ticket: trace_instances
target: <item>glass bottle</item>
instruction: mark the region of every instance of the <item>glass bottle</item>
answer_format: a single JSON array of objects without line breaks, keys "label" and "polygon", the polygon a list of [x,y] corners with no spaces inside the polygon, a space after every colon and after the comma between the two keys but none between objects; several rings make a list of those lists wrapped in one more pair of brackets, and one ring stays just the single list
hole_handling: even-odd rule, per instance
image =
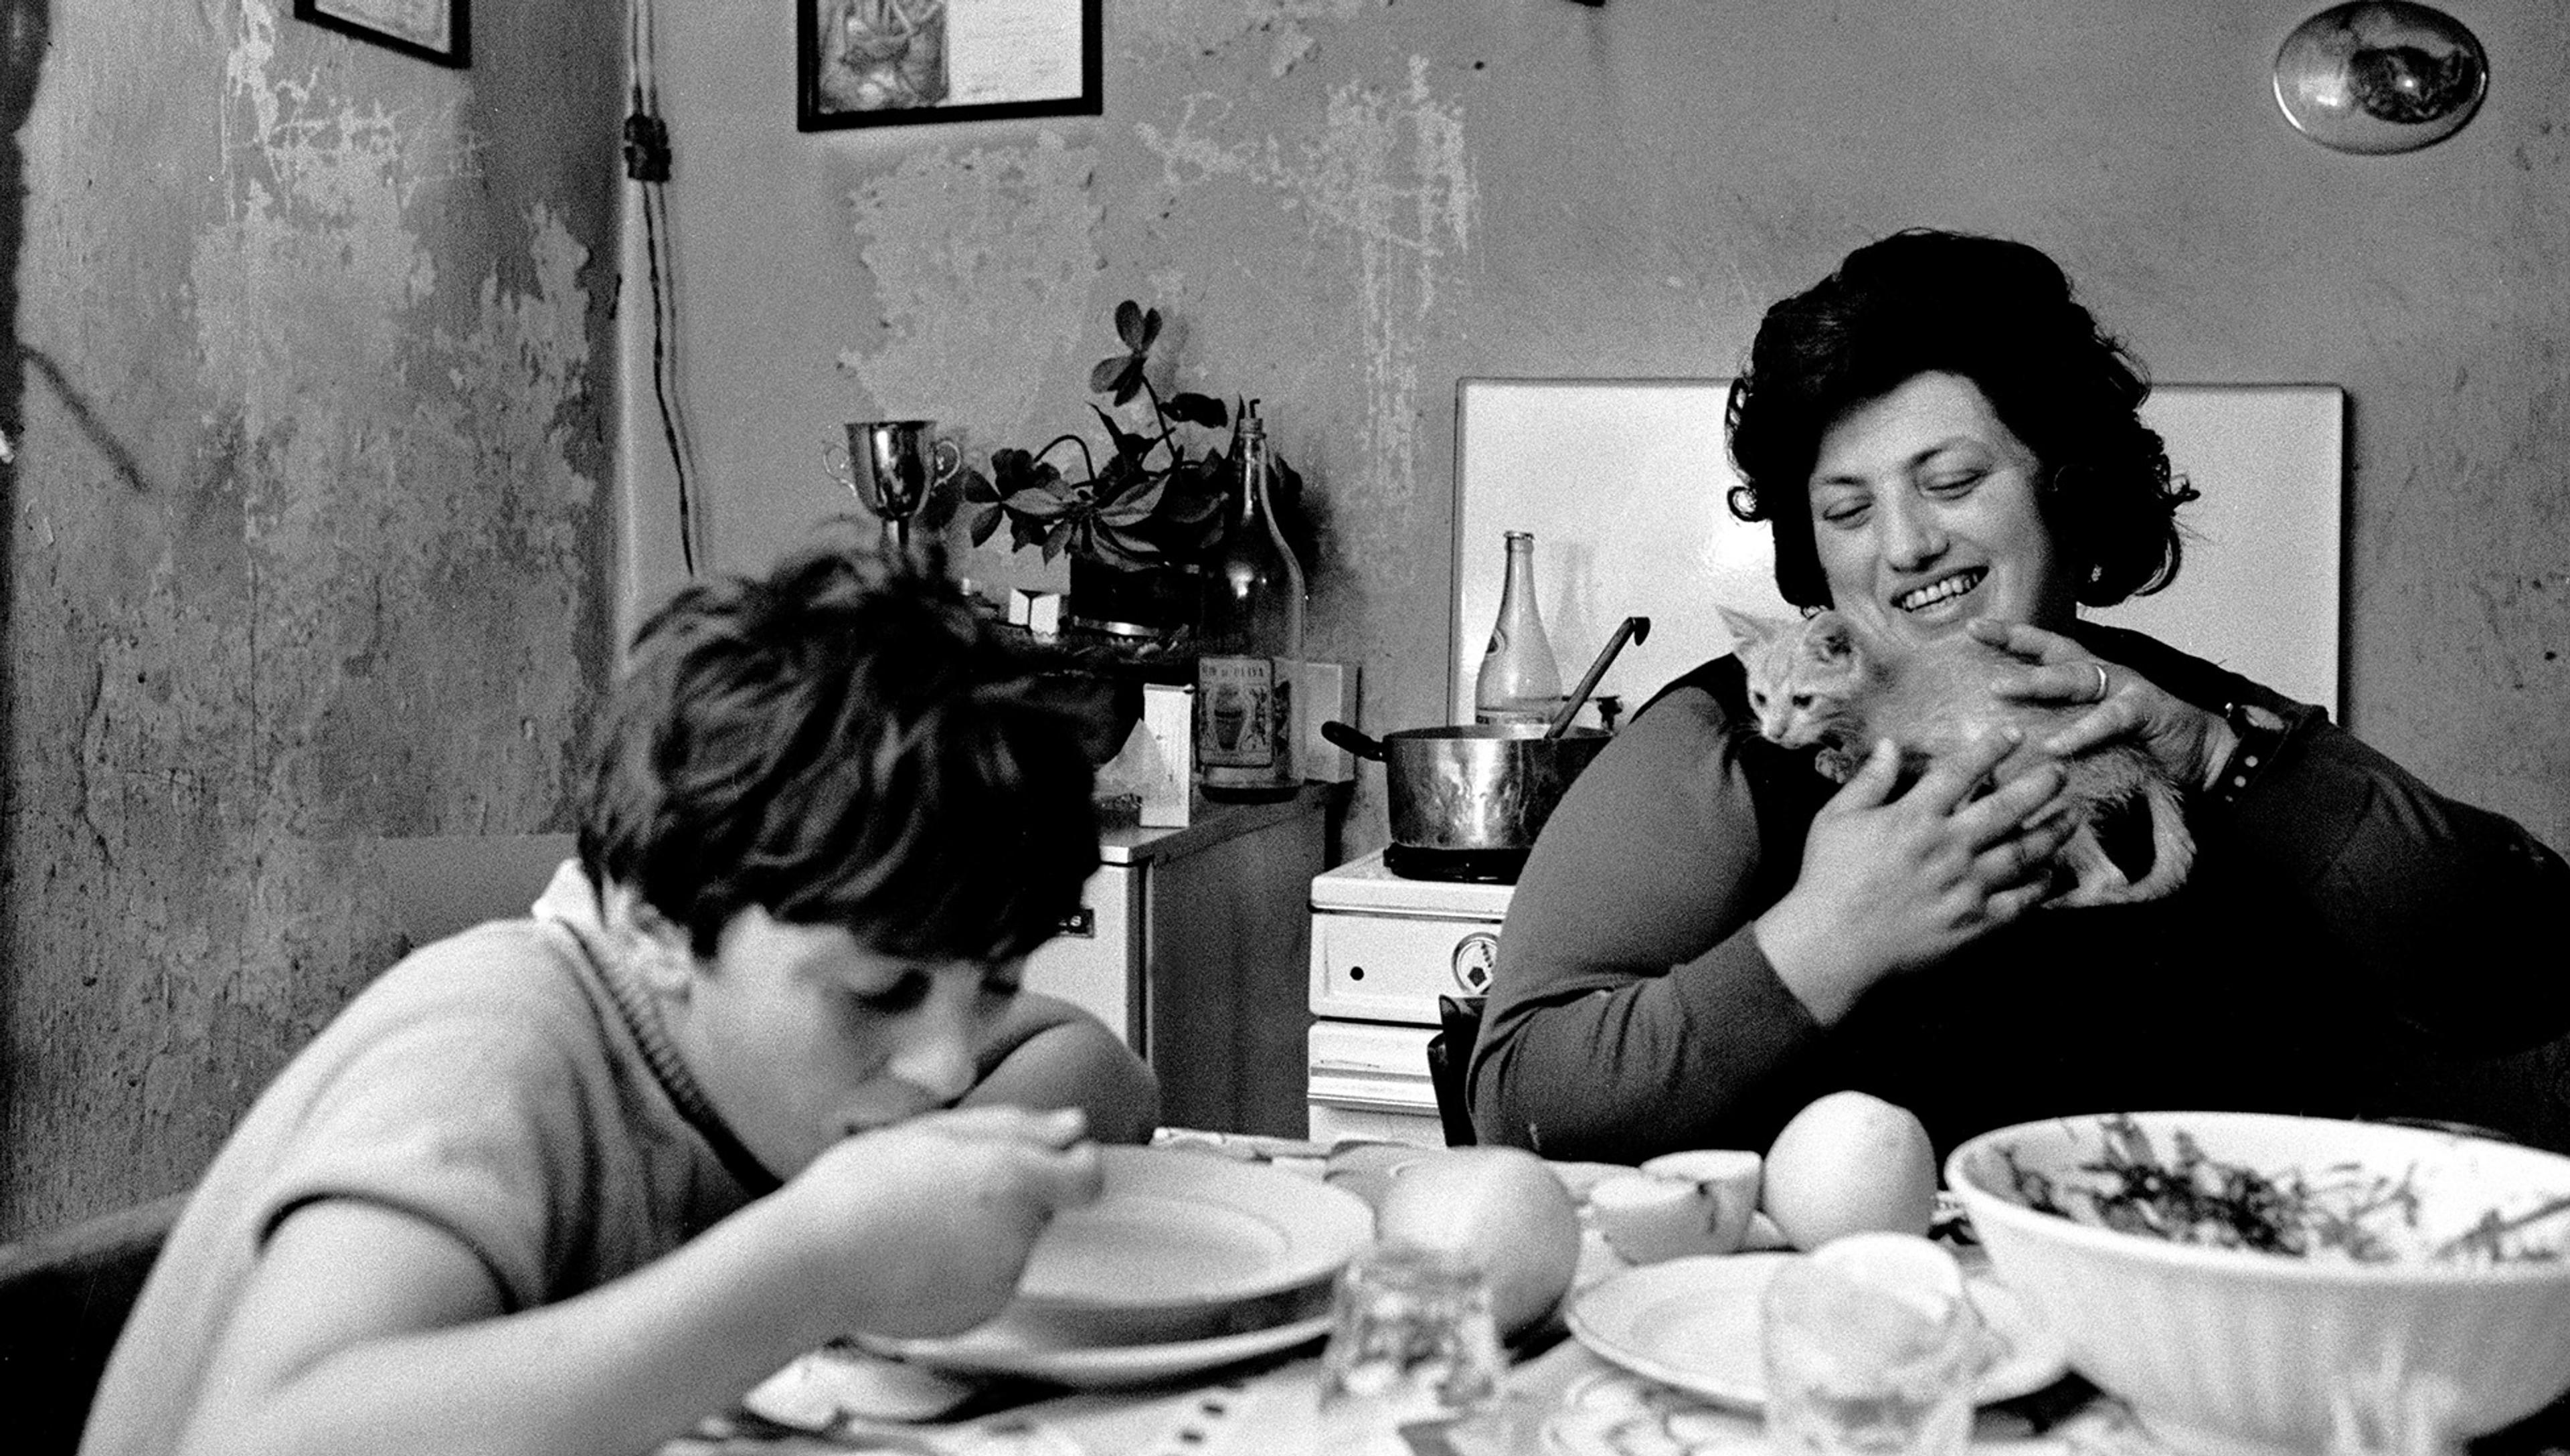
[{"label": "glass bottle", "polygon": [[1298,789],[1297,721],[1293,690],[1303,653],[1304,575],[1279,527],[1272,502],[1273,462],[1271,448],[1253,400],[1242,422],[1237,488],[1225,544],[1209,575],[1196,672],[1195,743],[1199,787],[1212,799],[1278,799]]},{"label": "glass bottle", "polygon": [[1484,724],[1548,723],[1565,696],[1557,664],[1540,616],[1533,583],[1533,537],[1529,532],[1505,532],[1505,574],[1498,616],[1479,670],[1476,687],[1476,721]]}]

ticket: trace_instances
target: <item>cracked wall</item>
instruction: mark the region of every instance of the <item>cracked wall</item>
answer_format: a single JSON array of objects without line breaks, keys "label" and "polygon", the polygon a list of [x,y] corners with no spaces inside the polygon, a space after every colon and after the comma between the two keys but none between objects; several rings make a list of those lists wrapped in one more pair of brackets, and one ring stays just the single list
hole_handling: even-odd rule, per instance
[{"label": "cracked wall", "polygon": [[[1084,383],[1120,297],[1160,305],[1170,384],[1257,399],[1321,524],[1312,648],[1363,667],[1362,727],[1378,732],[1446,722],[1456,382],[1462,378],[1723,378],[1738,369],[1765,305],[1822,277],[1852,246],[1915,222],[2024,237],[2059,256],[2105,322],[2171,383],[2338,383],[2352,398],[2346,587],[2348,724],[2451,795],[2512,810],[2556,846],[2570,843],[2570,535],[2559,465],[2570,453],[2561,360],[2570,344],[2570,65],[2552,0],[2481,0],[2466,18],[2494,59],[2489,103],[2449,142],[2392,158],[2326,153],[2279,118],[2266,67],[2302,11],[2210,0],[2071,10],[2040,0],[1878,0],[1868,5],[1268,0],[1106,0],[1105,116],[793,134],[778,125],[767,19],[708,7],[671,17],[662,52],[679,161],[672,191],[687,388],[716,562],[759,563],[850,505],[819,465],[844,420],[928,415],[979,459],[1093,424]],[[1380,775],[1361,769],[1346,831],[1349,854],[1384,845]],[[1007,585],[1060,585],[1044,561],[977,548],[963,570]],[[627,502],[645,545],[668,515],[668,485],[638,459]]]},{"label": "cracked wall", "polygon": [[449,72],[291,20],[281,0],[211,2],[185,14],[123,0],[56,9],[21,142],[26,198],[13,335],[30,369],[4,416],[20,446],[11,484],[7,822],[0,1223],[20,1232],[185,1185],[277,1064],[403,948],[377,848],[386,839],[563,828],[572,761],[607,659],[609,332],[622,30],[613,18],[476,15],[475,69]]},{"label": "cracked wall", "polygon": [[[2346,690],[2352,727],[2449,793],[2513,810],[2555,844],[2570,843],[2570,525],[2560,504],[2570,433],[2561,362],[2570,340],[2570,67],[2551,0],[2482,0],[2466,17],[2493,57],[2490,99],[2454,139],[2410,155],[2356,158],[2316,147],[2277,116],[2267,68],[2299,12],[2213,0],[2071,10],[2043,0],[1882,0],[1866,5],[1271,0],[1107,0],[1103,116],[790,135],[777,126],[766,20],[699,8],[663,33],[680,167],[673,187],[688,376],[717,561],[754,565],[849,505],[819,467],[843,420],[934,417],[975,456],[1088,429],[1086,368],[1114,348],[1108,313],[1128,296],[1162,308],[1171,384],[1256,398],[1323,522],[1312,643],[1364,668],[1364,727],[1379,732],[1446,721],[1455,384],[1463,377],[1725,377],[1736,370],[1767,302],[1807,286],[1856,244],[1913,223],[2013,234],[2050,249],[2160,380],[2195,383],[2335,382],[2352,396]],[[1385,840],[1379,775],[1361,770],[1346,845],[1360,854]],[[1040,561],[983,548],[964,567],[996,583],[1060,584]],[[666,516],[665,487],[638,469],[631,509],[643,522]]]}]

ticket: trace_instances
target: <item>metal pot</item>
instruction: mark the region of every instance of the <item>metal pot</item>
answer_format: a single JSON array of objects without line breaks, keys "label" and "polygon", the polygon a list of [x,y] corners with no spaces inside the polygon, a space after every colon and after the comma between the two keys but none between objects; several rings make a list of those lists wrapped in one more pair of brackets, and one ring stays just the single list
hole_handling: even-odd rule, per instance
[{"label": "metal pot", "polygon": [[1321,736],[1354,755],[1385,764],[1391,840],[1400,847],[1433,851],[1522,851],[1528,848],[1571,782],[1611,739],[1598,729],[1573,728],[1549,737],[1543,724],[1465,725],[1397,731],[1377,740],[1341,721],[1324,722]]}]

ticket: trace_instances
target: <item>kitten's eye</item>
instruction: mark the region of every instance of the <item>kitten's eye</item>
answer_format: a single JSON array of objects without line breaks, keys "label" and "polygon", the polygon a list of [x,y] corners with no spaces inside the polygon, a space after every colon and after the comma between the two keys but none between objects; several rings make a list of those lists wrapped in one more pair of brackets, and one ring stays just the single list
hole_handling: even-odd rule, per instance
[{"label": "kitten's eye", "polygon": [[1809,708],[1813,702],[1813,696],[1810,692],[1796,694],[1793,700],[1794,704],[1797,708]]}]

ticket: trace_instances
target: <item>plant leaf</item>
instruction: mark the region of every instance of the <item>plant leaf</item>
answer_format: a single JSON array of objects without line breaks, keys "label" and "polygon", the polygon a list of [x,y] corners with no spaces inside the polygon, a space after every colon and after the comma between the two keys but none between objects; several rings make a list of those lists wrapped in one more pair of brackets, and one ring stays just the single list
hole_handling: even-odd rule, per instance
[{"label": "plant leaf", "polygon": [[1081,524],[1077,519],[1058,522],[1044,537],[1044,553],[1047,560],[1056,559],[1063,550],[1072,546],[1079,532]]},{"label": "plant leaf", "polygon": [[1174,395],[1163,403],[1166,415],[1177,421],[1213,428],[1223,427],[1228,421],[1227,408],[1221,400],[1199,393],[1185,392]]},{"label": "plant leaf", "polygon": [[962,477],[961,495],[966,502],[977,503],[997,503],[1001,498],[990,478],[977,469],[966,467]]},{"label": "plant leaf", "polygon": [[1145,539],[1098,532],[1094,538],[1091,553],[1100,559],[1122,566],[1137,567],[1153,565],[1163,558],[1162,553]]},{"label": "plant leaf", "polygon": [[1127,353],[1103,358],[1093,365],[1089,378],[1090,392],[1103,394],[1116,390],[1123,385],[1125,375],[1132,367],[1137,358],[1135,354]]},{"label": "plant leaf", "polygon": [[1164,499],[1160,512],[1160,520],[1173,528],[1197,528],[1216,521],[1220,517],[1223,504],[1220,497],[1171,492]]},{"label": "plant leaf", "polygon": [[1136,486],[1111,503],[1101,503],[1096,518],[1105,526],[1122,529],[1136,527],[1148,521],[1159,507],[1166,491],[1168,477],[1163,473],[1142,476]]},{"label": "plant leaf", "polygon": [[1224,457],[1216,451],[1168,472],[1165,488],[1150,529],[1157,544],[1173,554],[1192,556],[1201,553],[1221,539],[1231,477]]},{"label": "plant leaf", "polygon": [[1156,309],[1146,314],[1136,301],[1128,299],[1118,302],[1113,314],[1114,327],[1118,336],[1132,352],[1138,353],[1146,349],[1156,333],[1158,322]]},{"label": "plant leaf", "polygon": [[997,492],[1003,501],[1014,503],[1018,497],[1030,492],[1048,495],[1063,495],[1063,478],[1059,470],[1049,462],[1040,462],[1024,450],[1003,450],[993,456]]},{"label": "plant leaf", "polygon": [[1078,504],[1074,495],[1063,495],[1048,491],[1038,490],[1020,493],[1006,502],[1006,509],[1018,517],[1040,523],[1050,523],[1073,512]]},{"label": "plant leaf", "polygon": [[[1127,431],[1112,416],[1092,404],[1092,409],[1104,425],[1114,446],[1116,460],[1130,462],[1137,466],[1142,457],[1147,454],[1153,442],[1149,438]],[[1111,461],[1104,475],[1113,472],[1116,463]]]},{"label": "plant leaf", "polygon": [[1032,458],[1027,451],[1015,449],[1001,449],[992,455],[992,470],[995,494],[1003,499],[1014,495],[1032,485]]},{"label": "plant leaf", "polygon": [[969,518],[968,536],[971,545],[979,546],[985,544],[995,533],[1005,514],[998,505],[994,504],[976,508]]}]

